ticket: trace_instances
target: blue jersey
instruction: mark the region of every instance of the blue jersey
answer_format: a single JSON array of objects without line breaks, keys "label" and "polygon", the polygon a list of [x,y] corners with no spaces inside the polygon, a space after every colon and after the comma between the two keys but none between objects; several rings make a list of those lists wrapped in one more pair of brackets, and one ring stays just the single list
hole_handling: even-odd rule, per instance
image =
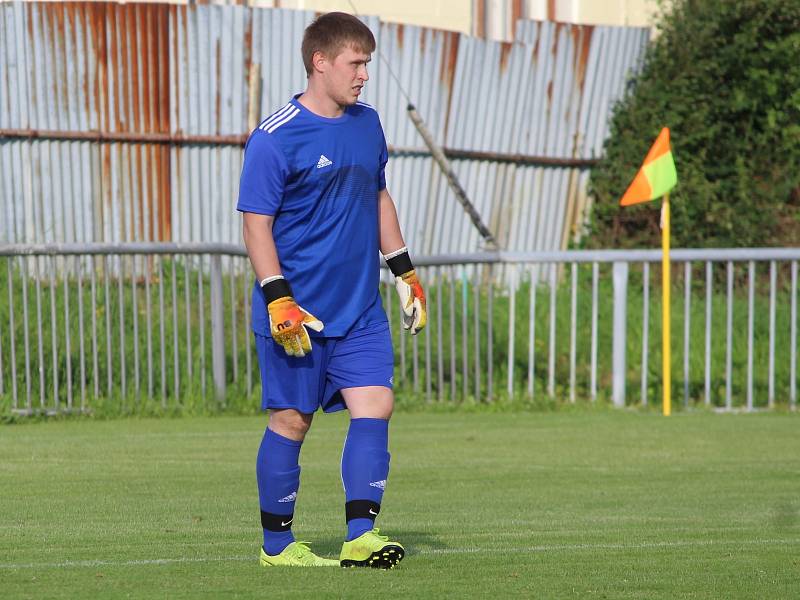
[{"label": "blue jersey", "polygon": [[[339,118],[326,118],[313,113],[299,103],[296,95],[288,104],[261,123],[250,136],[246,145],[237,210],[274,216],[273,235],[282,272],[289,283],[297,303],[324,323],[324,330],[315,336],[334,337],[344,336],[352,327],[387,321],[379,293],[379,243],[378,198],[385,185],[384,169],[389,155],[377,111],[364,103],[348,106]],[[260,286],[256,280],[252,298],[252,327],[257,334],[269,335],[268,317]]]}]

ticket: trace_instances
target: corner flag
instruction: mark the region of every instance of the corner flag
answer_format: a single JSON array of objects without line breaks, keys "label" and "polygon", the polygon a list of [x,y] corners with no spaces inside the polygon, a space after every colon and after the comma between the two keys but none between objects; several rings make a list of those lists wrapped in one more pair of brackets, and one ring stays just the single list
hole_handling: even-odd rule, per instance
[{"label": "corner flag", "polygon": [[669,128],[664,127],[648,153],[640,169],[620,201],[621,206],[626,206],[648,201],[661,197],[672,189],[677,183],[677,175],[670,146]]},{"label": "corner flag", "polygon": [[663,391],[663,414],[668,417],[671,413],[671,381],[670,302],[670,216],[669,191],[677,184],[677,175],[670,146],[669,128],[664,127],[648,153],[640,169],[620,201],[622,207],[652,200],[663,196],[661,220],[662,236],[662,369]]}]

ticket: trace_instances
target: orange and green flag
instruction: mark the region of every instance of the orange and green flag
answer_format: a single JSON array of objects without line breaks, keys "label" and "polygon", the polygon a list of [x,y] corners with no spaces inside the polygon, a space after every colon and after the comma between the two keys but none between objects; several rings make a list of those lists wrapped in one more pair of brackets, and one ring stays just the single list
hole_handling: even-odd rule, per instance
[{"label": "orange and green flag", "polygon": [[620,204],[626,206],[648,201],[661,197],[672,189],[677,183],[677,175],[670,146],[669,128],[664,127],[648,153],[639,171],[621,199]]}]

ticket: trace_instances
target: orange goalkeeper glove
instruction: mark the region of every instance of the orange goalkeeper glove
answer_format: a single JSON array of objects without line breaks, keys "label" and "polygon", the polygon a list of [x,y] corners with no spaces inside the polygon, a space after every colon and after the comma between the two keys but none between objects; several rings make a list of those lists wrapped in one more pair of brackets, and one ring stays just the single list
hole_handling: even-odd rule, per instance
[{"label": "orange goalkeeper glove", "polygon": [[384,257],[390,269],[395,276],[395,284],[400,300],[403,316],[403,327],[415,335],[425,327],[427,319],[426,301],[424,291],[411,262],[407,248],[402,248],[389,254]]},{"label": "orange goalkeeper glove", "polygon": [[275,278],[267,278],[262,283],[262,291],[266,300],[270,323],[270,331],[274,340],[281,345],[289,356],[302,357],[311,352],[311,342],[307,327],[319,333],[324,327],[322,322],[299,306],[294,299],[289,285],[283,277],[279,276]]}]

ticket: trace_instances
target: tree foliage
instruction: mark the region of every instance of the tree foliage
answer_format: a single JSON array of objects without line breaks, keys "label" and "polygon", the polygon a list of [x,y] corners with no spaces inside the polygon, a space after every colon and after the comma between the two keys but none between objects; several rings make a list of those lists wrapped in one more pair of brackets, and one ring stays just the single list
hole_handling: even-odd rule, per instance
[{"label": "tree foliage", "polygon": [[675,0],[669,13],[662,16],[658,35],[648,50],[642,71],[631,83],[630,93],[616,105],[603,158],[590,174],[590,193],[595,200],[587,245],[596,246],[637,247],[657,245],[659,237],[659,202],[624,208],[617,204],[662,126],[669,126],[679,182],[671,195],[673,245],[688,247],[713,247],[797,245],[800,235],[800,0]]}]

